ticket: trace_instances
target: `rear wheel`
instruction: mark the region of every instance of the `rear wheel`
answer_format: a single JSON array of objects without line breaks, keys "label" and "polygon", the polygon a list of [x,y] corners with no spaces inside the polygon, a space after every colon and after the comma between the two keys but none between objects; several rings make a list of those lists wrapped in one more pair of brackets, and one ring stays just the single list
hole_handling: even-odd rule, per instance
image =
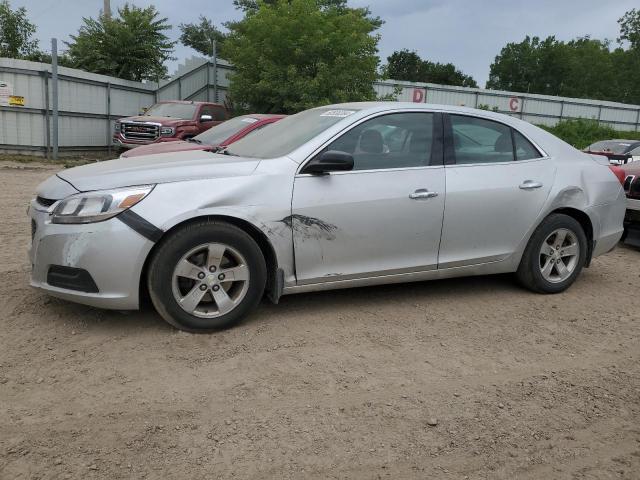
[{"label": "rear wheel", "polygon": [[558,293],[567,289],[575,280],[585,264],[587,252],[587,239],[583,229],[579,222],[570,216],[562,214],[552,214],[543,221],[533,234],[525,251],[517,272],[518,279],[524,286],[534,291],[542,293]]},{"label": "rear wheel", "polygon": [[156,309],[165,320],[178,328],[193,332],[206,332],[230,326],[239,321],[257,306],[263,294],[266,281],[266,265],[260,249],[253,239],[238,227],[223,223],[205,221],[189,225],[173,233],[163,241],[150,263],[148,285],[151,299]]}]

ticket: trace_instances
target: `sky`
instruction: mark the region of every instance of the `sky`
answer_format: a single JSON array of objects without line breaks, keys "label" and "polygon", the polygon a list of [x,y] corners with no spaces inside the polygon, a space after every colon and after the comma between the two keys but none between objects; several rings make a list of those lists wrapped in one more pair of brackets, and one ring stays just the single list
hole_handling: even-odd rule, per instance
[{"label": "sky", "polygon": [[[526,35],[543,37],[554,35],[562,41],[588,35],[594,38],[616,40],[619,32],[617,21],[626,11],[638,6],[638,0],[350,0],[351,6],[369,6],[373,14],[381,17],[386,22],[380,30],[379,51],[383,64],[391,53],[404,48],[417,51],[422,58],[443,63],[451,62],[465,73],[472,75],[482,87],[488,78],[490,65],[505,43],[521,41]],[[96,17],[103,6],[103,0],[10,0],[12,8],[26,6],[31,21],[36,24],[42,50],[49,50],[51,37],[57,37],[60,43],[79,30],[83,17]],[[195,22],[201,14],[211,18],[217,26],[227,21],[241,18],[241,14],[233,7],[232,0],[129,0],[129,3],[142,7],[154,4],[174,27],[169,36],[176,41],[179,36],[178,24]],[[197,54],[193,50],[178,44],[174,54],[179,59],[168,64],[170,74],[184,58]],[[126,0],[111,0],[112,11],[124,4]]]}]

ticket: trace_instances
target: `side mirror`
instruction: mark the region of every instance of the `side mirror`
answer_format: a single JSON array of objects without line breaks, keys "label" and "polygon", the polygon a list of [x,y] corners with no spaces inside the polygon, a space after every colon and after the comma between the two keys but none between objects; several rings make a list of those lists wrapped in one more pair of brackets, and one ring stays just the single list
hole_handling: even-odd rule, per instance
[{"label": "side mirror", "polygon": [[204,114],[200,116],[200,122],[208,122],[213,120],[213,118],[212,116],[207,114]]},{"label": "side mirror", "polygon": [[351,171],[354,167],[354,160],[352,155],[348,153],[340,151],[330,150],[331,151],[326,151],[313,158],[304,168],[300,173],[319,175],[323,175],[333,171]]}]

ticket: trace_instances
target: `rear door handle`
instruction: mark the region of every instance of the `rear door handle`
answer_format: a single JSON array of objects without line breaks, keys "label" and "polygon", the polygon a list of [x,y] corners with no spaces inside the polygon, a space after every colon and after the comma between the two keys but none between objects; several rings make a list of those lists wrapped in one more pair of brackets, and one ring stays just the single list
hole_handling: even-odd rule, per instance
[{"label": "rear door handle", "polygon": [[414,200],[425,199],[433,198],[438,196],[438,193],[429,191],[426,189],[418,189],[414,192],[410,194],[409,193],[409,198]]},{"label": "rear door handle", "polygon": [[531,190],[543,187],[543,183],[530,180],[525,180],[519,187],[520,189],[527,190]]}]

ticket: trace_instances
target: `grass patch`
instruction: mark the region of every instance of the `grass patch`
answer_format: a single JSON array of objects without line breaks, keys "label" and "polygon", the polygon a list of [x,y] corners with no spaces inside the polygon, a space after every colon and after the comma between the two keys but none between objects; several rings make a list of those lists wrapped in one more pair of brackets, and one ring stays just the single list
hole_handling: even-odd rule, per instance
[{"label": "grass patch", "polygon": [[619,139],[640,140],[640,132],[630,131],[618,131],[606,125],[600,125],[596,120],[588,119],[563,120],[553,127],[538,125],[568,143],[581,150],[598,141],[614,139]]}]

